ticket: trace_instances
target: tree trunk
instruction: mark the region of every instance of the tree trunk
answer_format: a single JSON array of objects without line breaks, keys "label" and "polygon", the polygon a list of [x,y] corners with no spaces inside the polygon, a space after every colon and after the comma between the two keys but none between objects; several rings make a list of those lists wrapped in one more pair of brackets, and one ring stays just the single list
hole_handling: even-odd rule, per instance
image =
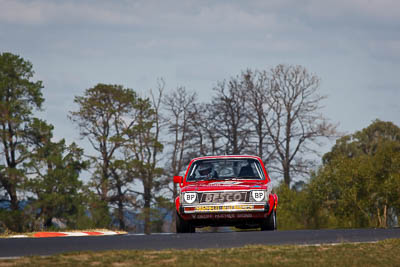
[{"label": "tree trunk", "polygon": [[103,160],[102,172],[101,183],[101,199],[104,201],[108,202],[108,198],[107,200],[108,194],[108,170],[109,162],[104,159]]},{"label": "tree trunk", "polygon": [[121,199],[120,199],[119,198],[118,205],[118,214],[119,226],[120,230],[125,230],[126,228],[126,226],[124,220],[123,202]]},{"label": "tree trunk", "polygon": [[51,227],[52,225],[52,217],[47,217],[44,222],[44,228],[47,229]]},{"label": "tree trunk", "polygon": [[384,205],[383,221],[383,225],[381,225],[385,228],[387,228],[387,205]]},{"label": "tree trunk", "polygon": [[151,232],[151,228],[150,213],[151,195],[151,190],[147,185],[144,189],[144,230],[145,234],[150,234]]},{"label": "tree trunk", "polygon": [[9,180],[6,178],[5,178],[1,181],[6,191],[10,198],[10,204],[11,210],[16,211],[19,209],[19,202],[17,197],[16,186],[11,182],[10,181],[14,177],[9,177],[10,180]]},{"label": "tree trunk", "polygon": [[288,164],[285,162],[283,162],[282,167],[283,167],[283,171],[284,181],[287,186],[290,187],[291,180],[290,173],[289,164]]},{"label": "tree trunk", "polygon": [[116,177],[117,181],[117,189],[118,197],[117,202],[118,208],[117,213],[119,225],[119,229],[121,230],[125,230],[126,227],[124,217],[125,219],[124,212],[124,194],[122,191],[122,187],[120,179]]}]

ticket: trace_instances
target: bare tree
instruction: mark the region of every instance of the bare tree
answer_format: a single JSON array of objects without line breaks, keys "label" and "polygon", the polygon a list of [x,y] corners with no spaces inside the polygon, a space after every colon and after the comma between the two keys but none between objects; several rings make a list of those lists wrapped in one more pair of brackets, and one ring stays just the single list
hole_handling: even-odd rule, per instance
[{"label": "bare tree", "polygon": [[218,131],[219,124],[215,118],[215,110],[213,105],[208,103],[196,103],[191,106],[190,112],[191,114],[189,123],[190,125],[190,148],[189,152],[190,158],[201,156],[221,154],[225,152],[224,146],[223,137]]},{"label": "bare tree", "polygon": [[313,165],[313,161],[306,157],[316,153],[315,146],[321,146],[321,137],[333,137],[336,133],[336,127],[332,124],[320,113],[321,108],[321,101],[326,97],[318,95],[319,79],[316,75],[310,73],[302,66],[279,65],[270,70],[270,83],[269,83],[267,103],[270,110],[264,120],[269,137],[272,139],[277,155],[279,162],[278,170],[283,174],[285,184],[289,186],[292,181],[294,175],[300,175],[308,172]]},{"label": "bare tree", "polygon": [[[168,144],[172,147],[169,163],[170,177],[176,176],[180,174],[186,166],[187,162],[186,152],[187,152],[190,139],[190,122],[193,118],[191,111],[191,109],[195,104],[197,96],[196,93],[189,93],[185,87],[179,87],[170,94],[166,96],[163,102],[165,110],[167,111],[168,126],[168,133],[171,135],[172,139]],[[177,195],[177,188],[176,184],[173,184],[173,200]]]},{"label": "bare tree", "polygon": [[249,136],[250,133],[248,121],[246,117],[246,93],[243,82],[239,77],[233,77],[227,82],[225,81],[218,84],[214,89],[216,93],[212,101],[212,105],[213,115],[210,119],[217,122],[216,126],[217,133],[224,137],[225,141],[225,154],[240,154],[244,152],[248,146]]},{"label": "bare tree", "polygon": [[249,148],[252,144],[254,139],[256,153],[268,166],[273,164],[275,157],[275,151],[273,144],[266,128],[265,122],[271,119],[269,115],[271,110],[267,103],[269,88],[269,74],[265,71],[253,71],[249,69],[241,74],[244,86],[243,90],[245,90],[247,99],[246,104],[246,118],[251,122],[252,126],[250,135]]}]

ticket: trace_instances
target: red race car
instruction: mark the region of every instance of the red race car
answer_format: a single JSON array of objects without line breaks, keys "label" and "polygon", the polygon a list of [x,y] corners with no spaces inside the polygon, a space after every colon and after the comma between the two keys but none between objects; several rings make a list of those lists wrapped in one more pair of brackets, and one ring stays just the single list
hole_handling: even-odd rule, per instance
[{"label": "red race car", "polygon": [[195,227],[216,226],[234,226],[242,229],[259,227],[263,230],[277,230],[276,211],[278,199],[277,195],[271,193],[271,185],[269,177],[262,161],[259,157],[253,156],[212,156],[196,158],[191,161],[184,177],[180,176],[174,176],[174,183],[178,183],[181,189],[179,196],[175,199],[176,209],[176,229],[177,233],[195,232]]}]

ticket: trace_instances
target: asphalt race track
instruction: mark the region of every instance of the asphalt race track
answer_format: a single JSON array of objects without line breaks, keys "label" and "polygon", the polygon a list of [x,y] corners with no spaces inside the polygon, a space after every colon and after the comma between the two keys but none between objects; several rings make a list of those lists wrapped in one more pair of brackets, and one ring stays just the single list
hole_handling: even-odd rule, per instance
[{"label": "asphalt race track", "polygon": [[180,234],[163,234],[141,235],[131,234],[112,236],[62,237],[44,238],[16,238],[0,239],[0,258],[34,255],[49,255],[66,252],[79,251],[91,251],[133,249],[153,249],[157,250],[164,249],[215,248],[240,247],[245,245],[254,244],[274,245],[285,244],[316,244],[331,243],[354,242],[371,242],[391,238],[400,238],[400,228],[393,229],[358,229],[336,230],[305,230],[264,232],[258,231],[232,232]]}]

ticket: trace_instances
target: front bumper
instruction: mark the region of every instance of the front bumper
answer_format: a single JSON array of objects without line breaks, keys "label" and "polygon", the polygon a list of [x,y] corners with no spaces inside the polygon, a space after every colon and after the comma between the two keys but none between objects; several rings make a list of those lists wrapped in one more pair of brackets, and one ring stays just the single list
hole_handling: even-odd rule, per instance
[{"label": "front bumper", "polygon": [[252,203],[246,202],[240,203],[234,203],[212,204],[207,204],[185,205],[180,207],[180,214],[193,214],[216,213],[237,213],[246,212],[244,213],[253,212],[269,212],[270,208],[269,203],[262,203],[258,202]]}]

